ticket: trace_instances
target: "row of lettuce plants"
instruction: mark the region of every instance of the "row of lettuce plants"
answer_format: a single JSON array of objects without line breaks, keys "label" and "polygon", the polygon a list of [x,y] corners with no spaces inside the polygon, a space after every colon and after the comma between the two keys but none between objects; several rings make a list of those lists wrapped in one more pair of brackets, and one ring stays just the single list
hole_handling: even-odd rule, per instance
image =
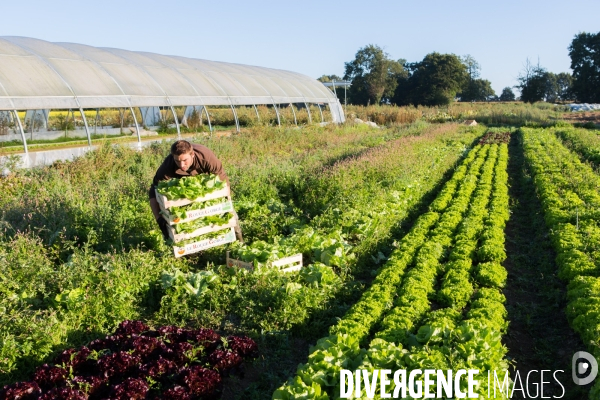
[{"label": "row of lettuce plants", "polygon": [[[418,329],[410,330],[401,318],[391,322],[385,329],[377,333],[367,352],[369,362],[363,362],[360,368],[371,370],[378,369],[421,369],[462,370],[477,369],[480,373],[475,377],[479,384],[474,391],[484,397],[488,395],[488,371],[496,371],[502,380],[508,368],[505,358],[506,349],[500,341],[507,327],[504,297],[498,289],[505,285],[506,271],[501,263],[507,257],[504,248],[504,228],[509,216],[507,177],[506,171],[508,155],[505,143],[499,147],[493,145],[491,161],[485,165],[468,213],[459,226],[448,260],[441,268],[445,274],[441,281],[440,290],[432,297],[437,303],[435,312],[431,308]],[[508,397],[506,393],[498,393],[498,397]],[[466,382],[462,382],[462,389],[466,392]],[[434,384],[431,391],[438,392]],[[497,161],[495,155],[498,151]]]},{"label": "row of lettuce plants", "polygon": [[[557,130],[527,129],[523,127],[522,132],[524,152],[531,168],[537,191],[542,203],[545,220],[550,232],[550,238],[555,250],[559,276],[568,283],[567,292],[568,303],[566,313],[572,328],[579,334],[597,360],[600,360],[600,351],[598,347],[600,336],[598,329],[600,325],[600,240],[600,196],[597,191],[600,186],[600,177],[591,167],[580,161],[577,155],[567,149],[555,135]],[[590,398],[596,398],[600,392],[600,384],[596,384],[590,392]]]},{"label": "row of lettuce plants", "polygon": [[[393,308],[383,320],[376,336],[392,342],[401,343],[405,342],[407,334],[411,333],[415,326],[431,308],[430,298],[434,298],[435,286],[439,276],[444,272],[445,260],[449,250],[453,249],[452,253],[459,253],[456,240],[461,232],[454,233],[468,217],[464,214],[469,208],[469,203],[478,201],[477,191],[471,200],[471,195],[480,184],[490,177],[488,173],[496,161],[496,153],[492,151],[483,165],[481,176],[473,176],[462,186],[457,198],[443,215],[427,242],[422,246],[415,260],[415,266],[407,275],[398,292],[399,296],[396,300]],[[446,276],[447,280],[458,277],[449,270],[450,277]],[[487,150],[489,146],[481,147]]]},{"label": "row of lettuce plants", "polygon": [[599,130],[593,130],[582,128],[576,128],[570,125],[557,127],[554,131],[558,137],[562,139],[564,144],[580,155],[585,160],[589,161],[597,166],[600,165],[600,137],[598,134]]},{"label": "row of lettuce plants", "polygon": [[[296,376],[273,394],[274,399],[310,398],[325,399],[339,395],[339,378],[341,369],[356,369],[365,362],[368,353],[361,345],[392,304],[396,291],[402,296],[404,291],[416,288],[415,295],[425,294],[425,304],[430,304],[426,299],[434,286],[440,263],[452,242],[452,236],[469,204],[473,192],[477,186],[477,178],[487,157],[489,146],[478,146],[468,156],[431,205],[431,211],[422,215],[417,221],[414,227],[402,240],[376,278],[372,285],[342,319],[330,329],[330,336],[320,339],[312,351],[306,364],[299,366]],[[414,263],[415,267],[409,270],[407,277],[403,279],[404,271]],[[381,355],[382,351],[376,350],[374,355]],[[494,156],[488,157],[493,166]],[[375,342],[373,350],[377,349],[379,342]],[[416,321],[422,314],[413,316]]]}]

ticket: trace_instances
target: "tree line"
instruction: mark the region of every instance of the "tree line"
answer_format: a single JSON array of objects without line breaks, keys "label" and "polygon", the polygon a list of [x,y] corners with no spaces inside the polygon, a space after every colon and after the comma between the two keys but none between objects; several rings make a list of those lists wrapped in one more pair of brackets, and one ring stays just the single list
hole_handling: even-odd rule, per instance
[{"label": "tree line", "polygon": [[[323,82],[344,80],[352,82],[347,92],[348,103],[360,105],[382,104],[440,106],[456,100],[463,101],[512,101],[516,99],[513,88],[520,89],[520,100],[532,103],[538,101],[556,102],[561,101],[600,102],[600,33],[592,34],[583,32],[576,35],[568,49],[573,73],[564,72],[556,74],[548,71],[538,63],[534,65],[527,59],[514,87],[505,87],[499,96],[493,91],[490,80],[480,78],[481,66],[471,55],[461,56],[434,52],[426,55],[422,61],[410,63],[403,59],[394,60],[378,46],[370,44],[358,50],[353,61],[345,62],[345,75],[341,78],[335,75],[323,75],[318,79]],[[338,96],[343,101],[344,92],[338,91]]]}]

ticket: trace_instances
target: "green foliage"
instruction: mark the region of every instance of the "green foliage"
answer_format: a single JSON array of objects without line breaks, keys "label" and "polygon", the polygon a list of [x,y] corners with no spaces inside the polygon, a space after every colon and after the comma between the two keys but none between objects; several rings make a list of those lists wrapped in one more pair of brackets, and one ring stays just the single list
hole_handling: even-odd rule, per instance
[{"label": "green foliage", "polygon": [[318,81],[323,82],[342,81],[342,78],[334,74],[335,75],[322,75],[321,77],[317,78]]},{"label": "green foliage", "polygon": [[517,85],[521,92],[520,100],[524,102],[532,103],[546,100],[545,99],[548,91],[549,77],[547,70],[538,64],[533,66],[527,58],[524,69],[518,77],[519,85]]},{"label": "green foliage", "polygon": [[360,104],[364,105],[373,104],[379,104],[383,101],[389,100],[396,88],[398,78],[406,75],[403,65],[403,60],[395,61],[389,58],[389,55],[376,45],[368,45],[358,50],[353,61],[345,63],[345,72],[344,79],[352,82],[348,93],[350,102],[354,104]]},{"label": "green foliage", "polygon": [[459,57],[453,54],[442,54],[434,52],[427,55],[421,62],[406,64],[410,75],[401,77],[391,102],[400,105],[406,105],[410,104],[417,105],[436,106],[447,105],[453,101],[456,95],[463,87],[468,80],[467,68],[461,61]]},{"label": "green foliage", "polygon": [[[571,326],[581,335],[582,340],[590,346],[590,351],[600,360],[600,354],[596,345],[600,337],[597,327],[600,326],[600,299],[597,281],[599,276],[600,234],[597,211],[600,206],[600,197],[596,191],[600,183],[600,178],[590,166],[581,162],[577,156],[560,143],[555,134],[565,137],[572,137],[575,132],[562,128],[557,128],[551,131],[546,130],[522,129],[525,156],[531,165],[533,179],[543,207],[546,223],[550,230],[550,238],[557,255],[556,262],[559,267],[559,277],[568,282],[567,295],[568,300],[567,313]],[[574,137],[575,148],[581,149],[581,141]]]},{"label": "green foliage", "polygon": [[595,34],[591,33],[581,32],[576,34],[568,48],[571,61],[570,67],[573,71],[573,92],[578,102],[596,103],[600,102],[600,32]]},{"label": "green foliage", "polygon": [[480,79],[470,79],[461,90],[457,97],[460,97],[460,101],[490,101],[495,95],[495,91],[492,89],[490,80]]},{"label": "green foliage", "polygon": [[548,91],[545,99],[549,102],[567,101],[575,99],[575,96],[573,90],[573,77],[571,74],[563,72],[558,74],[555,74],[550,72],[548,76],[549,81],[548,84]]},{"label": "green foliage", "polygon": [[573,79],[571,75],[567,73],[562,73],[556,74],[549,72],[538,63],[537,65],[532,65],[528,58],[523,69],[518,78],[519,82],[517,86],[521,92],[521,100],[525,102],[532,103],[542,101],[552,102],[565,101],[573,99]]},{"label": "green foliage", "polygon": [[516,97],[511,87],[504,87],[501,94],[499,97],[499,100],[502,101],[513,101],[517,98]]},{"label": "green foliage", "polygon": [[233,213],[225,213],[220,215],[214,215],[205,217],[201,217],[191,221],[179,223],[174,226],[175,233],[191,233],[201,228],[208,226],[221,226],[227,224],[233,217]]},{"label": "green foliage", "polygon": [[211,286],[213,286],[218,279],[218,276],[212,271],[200,271],[196,273],[182,273],[179,269],[175,268],[172,272],[163,272],[160,278],[162,289],[165,290],[175,287],[185,290],[190,296],[201,297],[211,290]]},{"label": "green foliage", "polygon": [[175,178],[168,180],[159,182],[156,189],[161,194],[167,197],[168,200],[188,199],[192,201],[205,196],[215,191],[225,188],[227,184],[216,175],[210,174],[201,174],[197,175],[180,178]]}]

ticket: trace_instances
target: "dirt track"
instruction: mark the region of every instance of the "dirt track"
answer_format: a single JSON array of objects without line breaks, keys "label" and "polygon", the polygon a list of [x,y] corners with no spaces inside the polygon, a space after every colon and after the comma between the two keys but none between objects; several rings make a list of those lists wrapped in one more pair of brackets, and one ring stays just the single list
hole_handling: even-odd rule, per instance
[{"label": "dirt track", "polygon": [[572,122],[577,122],[581,123],[592,122],[596,124],[600,124],[600,111],[589,111],[585,112],[576,112],[566,113],[562,115],[562,119]]}]

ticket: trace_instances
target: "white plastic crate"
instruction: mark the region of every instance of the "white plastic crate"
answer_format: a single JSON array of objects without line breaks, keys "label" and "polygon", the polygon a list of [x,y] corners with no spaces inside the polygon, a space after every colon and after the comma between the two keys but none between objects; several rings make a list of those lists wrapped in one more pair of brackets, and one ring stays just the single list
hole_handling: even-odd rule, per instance
[{"label": "white plastic crate", "polygon": [[237,224],[237,220],[234,215],[226,224],[222,225],[211,225],[200,228],[192,232],[188,233],[182,233],[176,234],[174,228],[171,226],[168,227],[169,235],[171,239],[175,243],[209,233],[233,227]]},{"label": "white plastic crate", "polygon": [[224,234],[212,239],[206,239],[196,242],[192,243],[182,246],[175,246],[173,247],[175,258],[194,253],[218,246],[233,242],[236,240],[235,233],[233,228],[229,228],[228,230],[223,230]]},{"label": "white plastic crate", "polygon": [[[302,255],[303,254],[299,253],[294,255],[283,258],[267,263],[268,266],[278,268],[283,272],[299,271],[303,266],[302,261]],[[229,258],[229,251],[227,251],[226,256],[226,265],[229,267],[237,267],[246,269],[250,271],[254,269],[254,264],[233,258]]]},{"label": "white plastic crate", "polygon": [[233,205],[231,201],[224,199],[223,203],[218,204],[200,209],[191,210],[186,212],[187,217],[183,219],[180,219],[170,214],[170,210],[163,210],[163,214],[166,220],[172,225],[188,222],[199,218],[204,217],[221,214],[233,211]]}]

